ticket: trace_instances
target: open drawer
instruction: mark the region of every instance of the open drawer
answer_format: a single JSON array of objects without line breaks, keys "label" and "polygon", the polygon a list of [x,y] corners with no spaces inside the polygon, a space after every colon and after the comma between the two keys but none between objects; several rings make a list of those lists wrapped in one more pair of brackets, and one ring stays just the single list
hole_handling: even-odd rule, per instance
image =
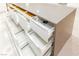
[{"label": "open drawer", "polygon": [[24,16],[18,12],[17,11],[18,21],[19,19],[19,24],[22,28],[22,30],[23,28],[25,32],[29,32],[30,31],[30,27],[29,20]]},{"label": "open drawer", "polygon": [[24,32],[21,32],[16,35],[16,40],[19,48],[22,55],[23,56],[35,56],[35,54],[32,49],[30,45],[29,44],[29,37],[24,34]]},{"label": "open drawer", "polygon": [[[13,43],[14,48],[17,53],[17,55],[22,56],[35,56],[35,55],[32,49],[31,50],[31,46],[29,44],[29,37],[25,35],[24,31],[19,31],[19,32],[15,34],[12,30],[13,29],[9,26],[11,25],[9,21],[7,21],[7,25],[9,29],[10,33],[11,39],[10,38],[12,45]],[[10,53],[11,54],[13,54],[12,50]],[[8,50],[9,50],[9,49],[8,48]]]},{"label": "open drawer", "polygon": [[[47,21],[43,20],[45,19],[40,19],[36,16],[38,18],[32,18],[36,20],[30,20],[30,25],[33,31],[35,31],[44,41],[49,42],[50,39],[49,38],[53,35],[54,29],[53,25]],[[35,17],[35,16],[34,15],[34,17]]]},{"label": "open drawer", "polygon": [[43,40],[35,33],[32,31],[29,33],[27,33],[27,34],[30,39],[29,41],[30,41],[31,48],[33,49],[36,55],[44,55],[47,50],[51,47],[53,40],[53,38],[51,38],[51,40],[47,43]]}]

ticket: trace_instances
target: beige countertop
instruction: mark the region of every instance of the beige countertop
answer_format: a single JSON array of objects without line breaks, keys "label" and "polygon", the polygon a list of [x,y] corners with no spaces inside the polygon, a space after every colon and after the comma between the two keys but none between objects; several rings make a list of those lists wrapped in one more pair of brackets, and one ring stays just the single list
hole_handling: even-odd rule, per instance
[{"label": "beige countertop", "polygon": [[21,4],[17,3],[16,4],[16,5],[21,7],[26,10],[28,10],[28,11],[33,13],[51,22],[56,24],[62,20],[62,19],[68,15],[73,11],[76,9],[74,8],[73,8],[65,6],[55,4],[41,3],[30,3],[28,4],[24,3],[26,4],[20,3]]}]

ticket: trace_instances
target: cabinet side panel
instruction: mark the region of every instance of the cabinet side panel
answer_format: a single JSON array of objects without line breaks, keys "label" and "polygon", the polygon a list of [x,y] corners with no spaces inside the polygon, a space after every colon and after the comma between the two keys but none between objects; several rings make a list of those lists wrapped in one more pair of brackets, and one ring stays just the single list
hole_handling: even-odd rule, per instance
[{"label": "cabinet side panel", "polygon": [[58,55],[59,52],[62,48],[66,42],[72,34],[73,27],[75,15],[75,11],[77,10],[75,10],[67,16],[61,21],[57,24],[56,23],[56,27],[55,30],[56,28],[55,35],[55,44],[54,51],[54,55]]}]

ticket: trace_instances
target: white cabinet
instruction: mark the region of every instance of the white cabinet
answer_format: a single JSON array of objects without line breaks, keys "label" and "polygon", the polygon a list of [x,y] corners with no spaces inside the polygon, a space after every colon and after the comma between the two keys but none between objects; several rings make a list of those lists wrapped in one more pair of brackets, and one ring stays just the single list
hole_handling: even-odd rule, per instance
[{"label": "white cabinet", "polygon": [[[51,55],[52,52],[52,55],[57,55],[64,45],[65,43],[68,39],[72,33],[72,31],[74,20],[75,13],[76,9],[74,8],[69,7],[60,5],[52,4],[38,3],[39,4],[31,3],[27,5],[26,4],[18,4],[20,3],[16,4],[18,3],[14,4],[9,4],[8,7],[11,7],[19,13],[15,14],[18,16],[19,23],[18,23],[24,31],[29,38],[28,41],[29,45],[33,51],[36,56],[44,56]],[[27,52],[26,50],[28,49],[29,50],[28,52],[32,54],[33,56],[32,52],[29,52],[30,50],[30,48],[26,47],[26,49],[23,50],[26,52],[26,53],[22,53],[26,55]],[[33,16],[28,15],[26,12],[30,13]],[[25,7],[24,5],[25,5],[27,6]],[[14,14],[13,16],[15,17]],[[52,47],[53,45],[53,49]]]},{"label": "white cabinet", "polygon": [[[15,38],[17,42],[17,45],[20,46],[16,49],[19,49],[22,55],[27,56],[31,55],[30,56],[34,55],[38,56],[51,55],[51,51],[52,51],[51,47],[53,42],[53,37],[50,37],[53,35],[54,29],[54,28],[51,23],[47,21],[47,23],[44,23],[45,20],[44,19],[40,19],[36,16],[32,17],[34,16],[30,17],[32,18],[26,17],[21,13],[17,11],[19,10],[16,10],[16,12],[13,10],[12,13],[11,13],[11,17],[13,17],[14,19],[15,15],[12,15],[13,14],[15,14],[16,13],[17,19],[15,18],[14,21],[16,20],[18,20],[18,26],[22,26],[21,27],[24,31],[26,35],[25,36],[23,32],[21,32],[14,36],[17,38]],[[17,27],[17,24],[16,25]]]}]

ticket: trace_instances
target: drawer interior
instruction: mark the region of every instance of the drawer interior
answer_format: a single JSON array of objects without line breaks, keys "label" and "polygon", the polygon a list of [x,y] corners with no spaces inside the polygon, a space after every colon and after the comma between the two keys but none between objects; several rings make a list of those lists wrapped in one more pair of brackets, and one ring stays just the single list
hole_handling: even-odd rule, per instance
[{"label": "drawer interior", "polygon": [[30,40],[32,43],[33,44],[41,51],[46,51],[46,49],[47,49],[52,45],[53,39],[51,39],[47,44],[44,40],[43,42],[43,38],[42,40],[35,32],[31,31],[31,32],[27,34],[29,36]]},{"label": "drawer interior", "polygon": [[28,33],[28,35],[33,43],[39,47],[41,48],[47,43],[40,38],[42,37],[40,37],[33,31],[32,31]]},{"label": "drawer interior", "polygon": [[38,24],[42,24],[41,25],[46,27],[48,29],[53,29],[51,28],[55,26],[54,25],[48,21],[38,16],[34,16],[32,17]]},{"label": "drawer interior", "polygon": [[[48,43],[50,41],[50,37],[53,36],[54,29],[53,24],[49,23],[51,22],[46,21],[43,19],[44,20],[40,19],[35,19],[37,20],[33,19],[35,20],[30,20],[30,25],[31,29],[39,35],[42,39]],[[44,21],[48,23],[46,23],[42,22]]]},{"label": "drawer interior", "polygon": [[24,33],[24,31],[21,32],[16,34],[15,37],[16,35],[16,40],[19,45],[21,49],[26,45],[28,44],[29,39]]}]

